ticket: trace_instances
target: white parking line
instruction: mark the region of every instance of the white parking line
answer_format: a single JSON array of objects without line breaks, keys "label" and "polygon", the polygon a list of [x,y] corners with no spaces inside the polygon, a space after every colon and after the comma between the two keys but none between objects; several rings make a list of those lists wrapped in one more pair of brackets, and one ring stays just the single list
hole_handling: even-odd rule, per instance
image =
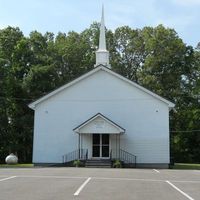
[{"label": "white parking line", "polygon": [[27,178],[48,178],[63,179],[85,179],[89,177],[82,176],[84,177],[74,176],[51,176],[45,175],[47,176],[43,175],[45,176],[37,175],[20,175],[16,177]]},{"label": "white parking line", "polygon": [[[89,178],[100,180],[114,180],[129,181],[164,181],[167,179],[142,179],[132,178],[128,178],[112,177],[91,177]],[[33,175],[35,176],[27,175],[19,175],[16,177],[21,178],[48,178],[46,179],[50,178],[55,179],[53,178],[58,179],[88,179],[88,177],[83,177],[85,176],[80,177],[72,176],[43,176]]]},{"label": "white parking line", "polygon": [[[139,181],[156,182],[166,182],[166,179],[147,179],[137,178],[115,177],[90,177],[90,178],[98,180],[111,180],[128,181]],[[88,177],[82,176],[52,176],[30,175],[18,175],[15,177],[22,178],[39,178],[56,179],[88,179]],[[171,179],[167,181],[169,181],[173,182],[192,183],[200,183],[200,180],[181,180]]]},{"label": "white parking line", "polygon": [[177,187],[169,181],[167,179],[166,183],[167,183],[175,189],[186,197],[190,200],[194,200],[194,199],[184,192]]},{"label": "white parking line", "polygon": [[166,180],[158,179],[147,179],[133,178],[121,178],[115,177],[117,178],[113,177],[114,178],[108,177],[92,177],[93,179],[102,180],[112,180],[127,181],[140,181],[155,182],[163,182]]},{"label": "white parking line", "polygon": [[153,169],[155,172],[159,173],[161,172],[155,169]]},{"label": "white parking line", "polygon": [[86,185],[91,179],[91,177],[89,177],[78,189],[74,194],[74,196],[78,196],[79,194]]},{"label": "white parking line", "polygon": [[0,178],[0,182],[4,181],[18,177],[16,176],[12,176],[7,178],[1,179]]},{"label": "white parking line", "polygon": [[200,184],[200,180],[198,181],[199,180],[194,181],[196,180],[192,181],[188,180],[171,180],[171,182],[184,183],[195,183]]}]

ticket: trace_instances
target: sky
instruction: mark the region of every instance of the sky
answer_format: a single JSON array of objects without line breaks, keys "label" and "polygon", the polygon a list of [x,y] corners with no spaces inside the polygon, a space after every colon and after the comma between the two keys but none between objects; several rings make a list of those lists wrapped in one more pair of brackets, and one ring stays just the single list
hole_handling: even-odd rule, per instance
[{"label": "sky", "polygon": [[42,33],[48,31],[56,34],[59,32],[66,32],[73,31],[80,32],[89,27],[94,21],[99,22],[101,17],[101,9],[103,3],[104,5],[106,27],[114,31],[117,27],[127,25],[134,29],[138,28],[142,28],[145,26],[155,26],[162,24],[166,27],[175,29],[179,36],[188,45],[196,47],[200,39],[200,0],[0,0],[0,29],[10,26],[19,27],[27,37],[31,31],[36,30]]}]

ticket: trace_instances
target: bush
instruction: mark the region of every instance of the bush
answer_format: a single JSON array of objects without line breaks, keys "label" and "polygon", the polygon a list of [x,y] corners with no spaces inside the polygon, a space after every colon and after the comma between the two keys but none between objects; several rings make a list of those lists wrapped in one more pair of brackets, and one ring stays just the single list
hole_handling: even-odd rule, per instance
[{"label": "bush", "polygon": [[82,163],[81,162],[80,160],[75,160],[73,163],[74,166],[76,167],[80,167]]},{"label": "bush", "polygon": [[121,168],[122,166],[122,164],[120,160],[115,160],[113,164],[113,167],[116,168]]}]

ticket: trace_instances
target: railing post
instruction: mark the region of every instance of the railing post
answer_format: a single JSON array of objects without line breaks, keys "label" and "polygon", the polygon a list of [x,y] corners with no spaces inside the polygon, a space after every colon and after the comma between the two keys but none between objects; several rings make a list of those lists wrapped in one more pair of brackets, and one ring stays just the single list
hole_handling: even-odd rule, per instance
[{"label": "railing post", "polygon": [[120,154],[120,148],[121,150],[120,145],[120,133],[118,137],[119,139],[118,140],[119,148],[118,146],[119,150],[119,161],[121,159]]},{"label": "railing post", "polygon": [[135,169],[136,167],[136,161],[137,157],[135,155]]},{"label": "railing post", "polygon": [[80,134],[79,132],[79,136],[78,149],[78,159],[80,159]]}]

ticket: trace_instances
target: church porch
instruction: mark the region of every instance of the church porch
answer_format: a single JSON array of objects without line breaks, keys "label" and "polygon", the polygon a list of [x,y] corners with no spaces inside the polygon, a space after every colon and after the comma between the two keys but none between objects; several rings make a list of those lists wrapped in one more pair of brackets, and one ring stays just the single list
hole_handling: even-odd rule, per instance
[{"label": "church porch", "polygon": [[125,132],[125,129],[120,126],[106,117],[100,113],[98,113],[75,128],[74,131],[78,135],[77,139],[78,139],[77,145],[78,143],[77,150],[73,151],[63,156],[63,163],[70,162],[74,160],[80,160],[88,166],[101,166],[99,167],[107,166],[111,166],[115,160],[119,160],[124,163],[132,163],[135,167],[136,161],[136,156],[133,155],[121,149],[120,141],[122,136]]}]

